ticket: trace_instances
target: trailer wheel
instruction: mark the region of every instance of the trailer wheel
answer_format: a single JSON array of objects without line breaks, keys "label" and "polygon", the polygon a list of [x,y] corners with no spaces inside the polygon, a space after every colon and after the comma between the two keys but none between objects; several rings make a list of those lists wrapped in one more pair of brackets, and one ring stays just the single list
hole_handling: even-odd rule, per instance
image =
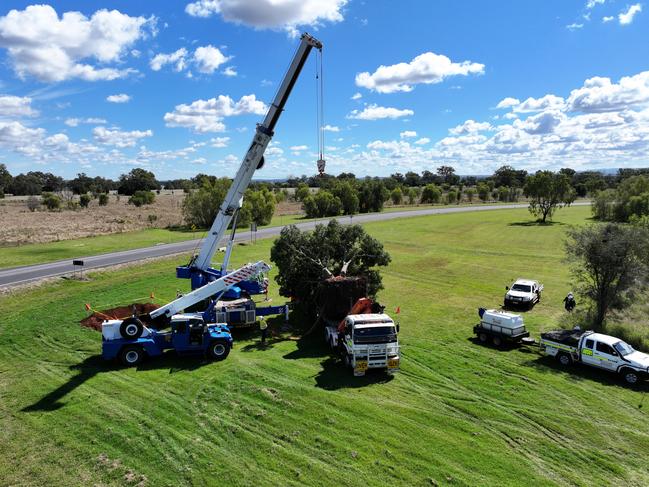
[{"label": "trailer wheel", "polygon": [[478,337],[480,342],[482,343],[486,343],[488,340],[488,336],[486,333],[482,332],[478,334]]},{"label": "trailer wheel", "polygon": [[621,372],[623,378],[625,382],[629,385],[636,385],[640,378],[636,370],[630,369],[623,369]]},{"label": "trailer wheel", "polygon": [[496,347],[500,347],[502,345],[502,341],[501,337],[497,336],[493,336],[492,339],[493,343]]},{"label": "trailer wheel", "polygon": [[143,332],[143,324],[137,317],[131,317],[124,320],[120,326],[120,333],[123,338],[130,339],[136,339],[140,337]]},{"label": "trailer wheel", "polygon": [[226,341],[220,340],[216,340],[210,344],[208,351],[209,356],[214,360],[219,361],[224,360],[228,356],[230,351],[230,347]]},{"label": "trailer wheel", "polygon": [[559,363],[563,366],[566,367],[572,365],[572,357],[569,355],[565,353],[559,353],[556,358]]},{"label": "trailer wheel", "polygon": [[122,348],[119,355],[120,360],[124,365],[129,366],[135,366],[139,364],[143,361],[144,357],[144,352],[142,348],[134,345],[130,345]]}]

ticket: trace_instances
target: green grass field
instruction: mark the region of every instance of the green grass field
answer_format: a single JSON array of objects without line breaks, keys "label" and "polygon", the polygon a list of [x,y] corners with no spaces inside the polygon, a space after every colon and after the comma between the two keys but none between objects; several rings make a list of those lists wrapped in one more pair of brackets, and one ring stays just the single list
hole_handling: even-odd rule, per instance
[{"label": "green grass field", "polygon": [[[125,369],[100,361],[100,333],[79,327],[86,301],[98,309],[128,303],[153,291],[161,303],[173,297],[179,284],[174,277],[174,265],[184,259],[169,259],[117,271],[91,274],[91,282],[64,281],[0,298],[0,485],[431,485],[649,485],[646,455],[649,439],[648,405],[642,407],[647,388],[627,389],[614,378],[588,369],[564,370],[529,349],[501,351],[474,343],[471,334],[478,306],[499,306],[507,283],[519,276],[538,278],[546,285],[542,303],[524,316],[532,334],[555,327],[564,319],[561,299],[571,287],[561,245],[567,225],[584,223],[590,212],[588,206],[559,210],[552,226],[529,225],[526,209],[423,217],[370,224],[365,227],[385,244],[394,261],[383,273],[385,288],[380,297],[389,311],[401,307],[402,371],[393,378],[375,372],[356,379],[329,356],[318,335],[296,341],[287,335],[276,336],[267,349],[258,348],[256,336],[236,335],[236,346],[226,361],[217,363],[171,355],[147,362],[136,369]],[[237,263],[267,258],[271,241],[261,241],[255,246],[236,247]]]}]

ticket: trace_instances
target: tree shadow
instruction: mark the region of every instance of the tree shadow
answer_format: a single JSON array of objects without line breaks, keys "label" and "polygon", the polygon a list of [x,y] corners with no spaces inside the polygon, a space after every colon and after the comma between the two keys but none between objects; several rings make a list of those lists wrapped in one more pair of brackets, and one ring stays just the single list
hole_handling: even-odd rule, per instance
[{"label": "tree shadow", "polygon": [[508,226],[532,227],[541,227],[562,226],[567,224],[557,221],[549,221],[543,222],[536,220],[531,221],[527,221],[513,222],[508,223]]},{"label": "tree shadow", "polygon": [[[69,370],[79,372],[71,377],[63,384],[34,403],[21,409],[21,412],[54,411],[63,407],[66,403],[62,399],[92,378],[102,373],[118,371],[127,368],[114,361],[104,361],[100,355],[94,355],[77,364],[70,365]],[[184,371],[191,371],[213,362],[199,354],[195,355],[180,356],[171,350],[159,357],[148,358],[135,369],[139,372],[152,370],[169,369],[169,374]]]},{"label": "tree shadow", "polygon": [[381,369],[369,369],[364,376],[359,377],[355,377],[351,369],[344,366],[342,362],[330,356],[321,362],[322,369],[316,376],[316,387],[326,390],[335,390],[347,388],[358,388],[365,387],[377,384],[384,384],[393,380],[394,376]]},{"label": "tree shadow", "polygon": [[330,349],[328,346],[317,331],[306,335],[304,335],[296,341],[297,348],[282,357],[285,359],[296,360],[307,358],[319,358],[330,354]]}]

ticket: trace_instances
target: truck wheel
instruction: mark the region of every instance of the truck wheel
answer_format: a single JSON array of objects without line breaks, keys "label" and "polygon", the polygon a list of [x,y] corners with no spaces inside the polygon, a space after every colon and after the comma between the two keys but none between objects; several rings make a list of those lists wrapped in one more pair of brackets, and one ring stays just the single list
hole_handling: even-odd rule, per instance
[{"label": "truck wheel", "polygon": [[343,359],[345,367],[350,368],[352,368],[352,363],[350,355],[347,353],[345,353]]},{"label": "truck wheel", "polygon": [[135,366],[142,362],[144,358],[144,353],[141,347],[132,345],[123,347],[121,351],[119,356],[120,360],[124,365],[129,366]]},{"label": "truck wheel", "polygon": [[120,333],[123,338],[130,339],[137,339],[142,335],[143,331],[143,324],[137,317],[131,317],[124,320],[123,321],[120,326]]},{"label": "truck wheel", "polygon": [[208,351],[209,356],[214,360],[219,361],[224,360],[228,356],[230,351],[230,347],[228,343],[222,340],[216,340],[210,344]]},{"label": "truck wheel", "polygon": [[635,370],[631,369],[623,369],[621,372],[623,378],[625,382],[629,385],[635,385],[640,379],[639,375]]},{"label": "truck wheel", "polygon": [[486,343],[488,340],[488,335],[485,333],[483,332],[478,335],[478,337],[480,342],[482,343]]},{"label": "truck wheel", "polygon": [[501,337],[497,336],[493,336],[492,339],[493,343],[496,347],[500,347],[502,345],[502,341]]},{"label": "truck wheel", "polygon": [[566,367],[572,365],[572,359],[569,354],[563,353],[559,353],[556,357],[557,360],[561,365]]}]

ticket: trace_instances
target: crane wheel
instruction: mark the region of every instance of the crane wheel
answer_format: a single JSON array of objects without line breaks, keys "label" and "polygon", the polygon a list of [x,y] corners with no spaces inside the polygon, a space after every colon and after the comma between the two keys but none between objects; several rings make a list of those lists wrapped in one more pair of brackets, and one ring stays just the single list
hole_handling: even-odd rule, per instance
[{"label": "crane wheel", "polygon": [[224,360],[228,356],[230,351],[230,347],[228,343],[222,340],[216,340],[211,343],[208,350],[208,354],[211,359],[218,361]]},{"label": "crane wheel", "polygon": [[120,360],[123,365],[130,366],[135,366],[139,364],[143,361],[144,357],[144,352],[141,347],[133,345],[122,347],[119,356]]},{"label": "crane wheel", "polygon": [[124,320],[120,326],[120,333],[123,338],[130,339],[137,339],[142,335],[144,327],[142,323],[137,317],[131,317]]}]

